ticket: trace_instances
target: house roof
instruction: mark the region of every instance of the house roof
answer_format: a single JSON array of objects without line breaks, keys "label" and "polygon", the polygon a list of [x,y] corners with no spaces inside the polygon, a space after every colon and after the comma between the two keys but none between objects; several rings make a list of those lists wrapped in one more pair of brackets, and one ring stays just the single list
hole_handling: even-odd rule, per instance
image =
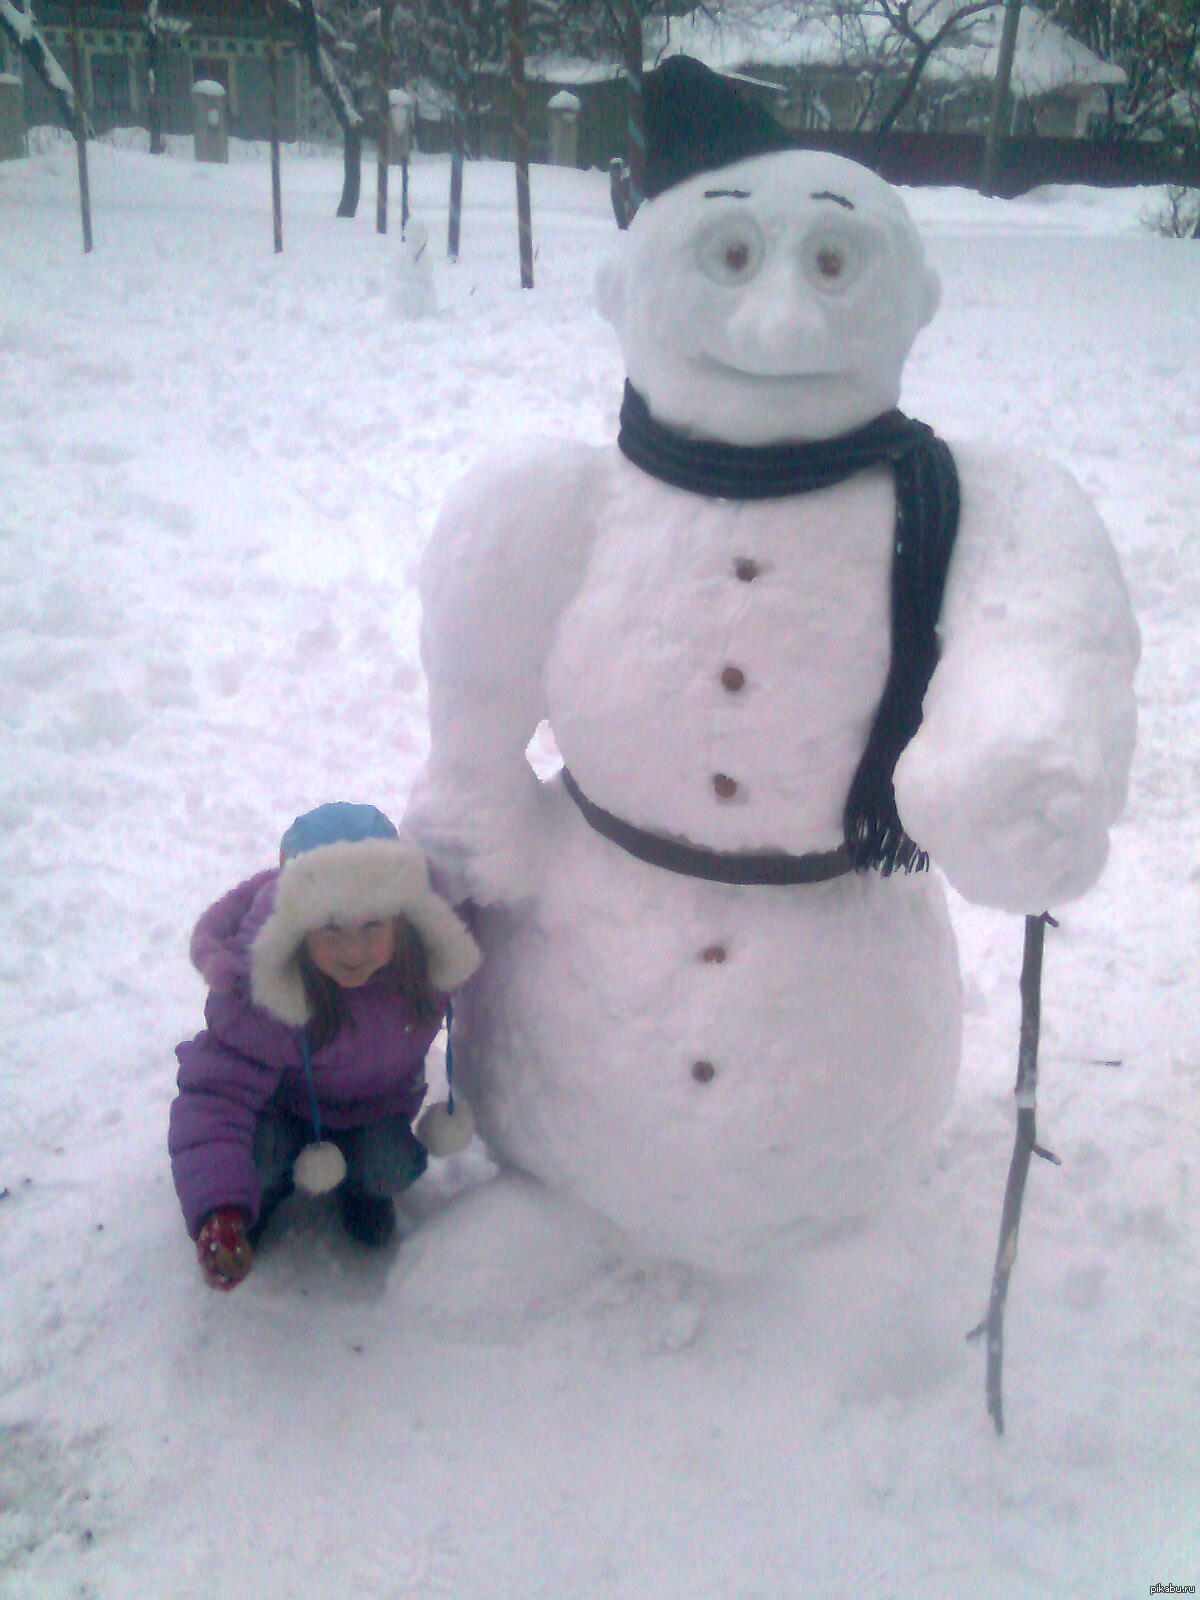
[{"label": "house roof", "polygon": [[[864,12],[842,18],[809,15],[798,21],[793,7],[762,5],[740,12],[725,10],[719,25],[697,12],[661,23],[654,44],[656,59],[673,54],[693,55],[718,72],[733,75],[800,67],[857,68],[879,61],[889,42],[889,30],[882,17]],[[1012,93],[1022,99],[1067,89],[1123,84],[1124,70],[1103,60],[1026,0],[1021,10],[1011,78]],[[1005,8],[998,0],[994,6],[964,23],[959,37],[942,45],[925,67],[929,79],[944,83],[994,79]],[[917,0],[913,15],[923,34],[933,33],[953,8],[954,0]]]}]

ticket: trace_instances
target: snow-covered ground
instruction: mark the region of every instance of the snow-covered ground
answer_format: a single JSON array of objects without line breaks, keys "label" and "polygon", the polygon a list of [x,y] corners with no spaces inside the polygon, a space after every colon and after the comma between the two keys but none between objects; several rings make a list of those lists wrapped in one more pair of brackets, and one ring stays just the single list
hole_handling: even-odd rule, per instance
[{"label": "snow-covered ground", "polygon": [[444,261],[446,162],[426,157],[413,166],[414,209],[428,224],[439,315],[406,319],[399,233],[375,234],[371,184],[356,222],[335,221],[338,159],[287,157],[284,255],[272,253],[268,169],[259,151],[220,169],[143,155],[129,140],[91,149],[96,250],[82,256],[70,147],[0,166],[0,597],[3,727],[0,1147],[0,1592],[19,1600],[850,1600],[1133,1600],[1160,1584],[1200,1584],[1200,1057],[1196,971],[1200,539],[1200,246],[1163,240],[1140,225],[1150,192],[1051,191],[1005,204],[954,190],[910,193],[946,288],[942,312],[917,344],[903,403],[947,434],[1038,446],[1070,467],[1098,501],[1120,549],[1144,634],[1141,735],[1129,807],[1104,879],[1047,940],[1040,1131],[1064,1166],[1034,1165],[1008,1315],[1007,1434],[997,1441],[982,1406],[982,1350],[963,1337],[984,1311],[1011,1137],[1021,923],[954,902],[968,1002],[965,1066],[955,1104],[918,1191],[872,1228],[789,1250],[720,1282],[649,1260],[471,1151],[431,1174],[411,1197],[412,1234],[389,1260],[354,1252],[319,1207],[294,1211],[235,1295],[204,1289],[177,1211],[164,1150],[175,1041],[199,1027],[203,991],[185,956],[190,924],[216,893],[265,864],[294,814],[328,798],[368,799],[399,815],[426,745],[413,571],[445,488],[481,450],[520,430],[611,440],[623,376],[611,335],[591,309],[592,270],[615,236],[603,175],[534,169],[537,290],[518,288],[512,169],[470,166],[459,264]]}]

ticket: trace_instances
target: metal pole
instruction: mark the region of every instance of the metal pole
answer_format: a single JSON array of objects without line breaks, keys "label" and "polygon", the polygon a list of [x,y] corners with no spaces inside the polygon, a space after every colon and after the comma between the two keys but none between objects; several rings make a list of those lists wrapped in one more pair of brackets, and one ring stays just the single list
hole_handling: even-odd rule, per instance
[{"label": "metal pole", "polygon": [[466,121],[469,73],[466,0],[460,0],[457,22],[455,49],[455,89],[454,93],[448,233],[448,257],[453,262],[457,261],[460,249],[463,172],[465,155]]},{"label": "metal pole", "polygon": [[76,142],[83,248],[84,254],[92,252],[93,244],[87,148],[87,121],[84,103],[84,55],[78,15],[77,0],[69,0],[69,15],[74,97],[74,124],[73,131]]},{"label": "metal pole", "polygon": [[534,287],[532,228],[530,190],[528,100],[525,72],[524,41],[528,0],[509,0],[508,32],[512,101],[512,117],[518,222],[520,279],[522,288]]},{"label": "metal pole", "polygon": [[392,7],[388,0],[383,0],[379,12],[379,50],[378,83],[380,128],[378,148],[376,232],[386,235],[388,202],[388,168],[390,156],[390,108],[389,89],[391,73],[391,19]]},{"label": "metal pole", "polygon": [[627,103],[627,162],[629,177],[629,193],[630,216],[636,212],[644,197],[644,160],[645,152],[643,78],[644,46],[642,21],[636,0],[626,0],[624,36]]},{"label": "metal pole", "polygon": [[270,41],[269,102],[269,126],[271,158],[272,210],[275,254],[283,252],[281,175],[280,118],[282,55],[280,35],[280,14],[276,0],[272,0],[269,15],[273,24]]}]

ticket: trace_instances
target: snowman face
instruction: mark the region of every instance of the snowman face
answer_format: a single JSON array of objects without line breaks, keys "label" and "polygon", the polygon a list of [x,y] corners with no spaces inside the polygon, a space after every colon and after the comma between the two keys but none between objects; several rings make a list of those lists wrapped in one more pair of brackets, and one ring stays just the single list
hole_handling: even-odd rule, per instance
[{"label": "snowman face", "polygon": [[600,308],[618,331],[629,378],[658,420],[695,435],[746,445],[832,437],[864,423],[898,403],[902,367],[917,333],[936,309],[938,285],[902,203],[887,183],[856,163],[822,153],[797,151],[758,157],[691,179],[642,207],[629,230],[622,255],[602,269],[597,285]]}]

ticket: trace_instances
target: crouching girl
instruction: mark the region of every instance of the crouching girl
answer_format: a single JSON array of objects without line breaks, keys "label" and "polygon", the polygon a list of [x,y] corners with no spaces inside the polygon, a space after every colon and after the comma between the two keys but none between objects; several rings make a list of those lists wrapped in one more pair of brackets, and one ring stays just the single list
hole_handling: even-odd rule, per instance
[{"label": "crouching girl", "polygon": [[250,1271],[255,1244],[272,1210],[297,1186],[312,1194],[334,1189],[341,1222],[349,1234],[367,1246],[384,1245],[396,1228],[394,1197],[424,1172],[427,1151],[411,1129],[425,1092],[424,1059],[442,1023],[449,993],[469,977],[480,961],[473,938],[451,907],[433,891],[423,859],[376,808],[338,802],[298,817],[282,838],[279,864],[232,889],[202,916],[191,939],[191,958],[209,986],[204,1031],[177,1047],[179,1093],[171,1108],[169,1146],[176,1190],[208,1284],[230,1290]]}]

